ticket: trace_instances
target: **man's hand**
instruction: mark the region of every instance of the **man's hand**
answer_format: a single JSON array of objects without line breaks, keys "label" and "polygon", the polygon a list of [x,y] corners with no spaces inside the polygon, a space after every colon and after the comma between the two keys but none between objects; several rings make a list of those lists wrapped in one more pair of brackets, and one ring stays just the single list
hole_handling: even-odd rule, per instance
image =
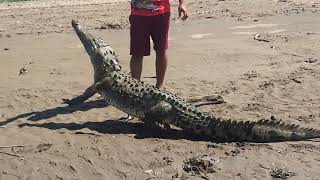
[{"label": "man's hand", "polygon": [[178,8],[179,15],[179,19],[180,17],[183,21],[187,19],[188,17],[188,15],[186,5],[185,3],[180,1]]}]

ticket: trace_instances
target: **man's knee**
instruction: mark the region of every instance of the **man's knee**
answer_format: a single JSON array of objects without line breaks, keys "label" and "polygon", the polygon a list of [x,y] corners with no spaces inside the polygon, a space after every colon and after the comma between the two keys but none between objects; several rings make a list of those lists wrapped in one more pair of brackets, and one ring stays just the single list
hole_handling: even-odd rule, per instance
[{"label": "man's knee", "polygon": [[156,50],[155,53],[156,51],[156,56],[165,56],[166,54],[166,50]]},{"label": "man's knee", "polygon": [[136,55],[132,55],[131,58],[131,62],[141,62],[143,60],[143,56]]}]

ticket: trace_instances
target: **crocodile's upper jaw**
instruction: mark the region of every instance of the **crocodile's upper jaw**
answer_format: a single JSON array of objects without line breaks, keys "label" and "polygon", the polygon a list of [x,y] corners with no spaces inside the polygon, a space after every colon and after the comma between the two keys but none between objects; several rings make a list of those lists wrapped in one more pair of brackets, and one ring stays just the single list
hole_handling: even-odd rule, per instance
[{"label": "crocodile's upper jaw", "polygon": [[94,70],[95,74],[95,80],[99,80],[103,78],[108,72],[109,74],[112,72],[121,70],[121,68],[118,61],[114,50],[107,44],[101,39],[97,38],[93,35],[89,33],[83,31],[83,30],[80,25],[76,20],[72,20],[72,26],[76,32],[86,51],[90,57]]},{"label": "crocodile's upper jaw", "polygon": [[75,20],[72,20],[72,26],[76,32],[86,51],[90,57],[95,55],[95,51],[100,47],[99,42],[92,34],[84,32],[82,29],[82,28],[79,23]]}]

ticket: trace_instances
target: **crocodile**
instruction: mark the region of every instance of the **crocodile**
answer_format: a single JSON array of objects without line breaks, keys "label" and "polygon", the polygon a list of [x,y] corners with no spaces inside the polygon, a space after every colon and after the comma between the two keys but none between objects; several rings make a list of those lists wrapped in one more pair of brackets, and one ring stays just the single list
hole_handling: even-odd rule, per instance
[{"label": "crocodile", "polygon": [[107,103],[124,112],[141,120],[147,125],[153,125],[157,123],[167,127],[171,125],[199,136],[207,137],[212,141],[235,142],[255,142],[260,143],[289,141],[297,141],[320,138],[320,130],[311,128],[302,127],[295,124],[289,124],[269,119],[262,119],[255,121],[234,120],[217,117],[196,107],[191,103],[164,89],[159,89],[154,86],[132,78],[121,69],[115,50],[102,39],[96,37],[82,27],[78,21],[72,19],[72,26],[78,36],[90,58],[94,71],[94,83],[82,94],[72,99],[64,99],[65,103],[72,105],[83,102],[94,94],[98,92]]}]

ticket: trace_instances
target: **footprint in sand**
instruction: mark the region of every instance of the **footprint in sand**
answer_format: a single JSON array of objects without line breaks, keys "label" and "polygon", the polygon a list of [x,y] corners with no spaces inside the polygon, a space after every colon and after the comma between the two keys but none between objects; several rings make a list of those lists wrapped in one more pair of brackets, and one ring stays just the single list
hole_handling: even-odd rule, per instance
[{"label": "footprint in sand", "polygon": [[258,28],[262,28],[260,27],[264,28],[268,28],[278,26],[278,24],[251,24],[253,25],[249,25],[237,26],[231,27],[228,29],[247,29]]},{"label": "footprint in sand", "polygon": [[213,33],[208,33],[204,34],[197,34],[187,35],[193,39],[198,39],[203,38],[209,36],[213,35],[211,34]]},{"label": "footprint in sand", "polygon": [[[280,25],[278,24],[251,24],[253,25],[249,25],[237,26],[230,27],[228,28],[234,30],[239,29],[246,29],[263,28],[272,28]],[[257,33],[253,31],[236,31],[238,32],[234,32],[231,34],[242,35],[252,35]],[[284,32],[288,30],[285,29],[273,29],[275,30],[266,31],[271,34],[276,33]]]}]

